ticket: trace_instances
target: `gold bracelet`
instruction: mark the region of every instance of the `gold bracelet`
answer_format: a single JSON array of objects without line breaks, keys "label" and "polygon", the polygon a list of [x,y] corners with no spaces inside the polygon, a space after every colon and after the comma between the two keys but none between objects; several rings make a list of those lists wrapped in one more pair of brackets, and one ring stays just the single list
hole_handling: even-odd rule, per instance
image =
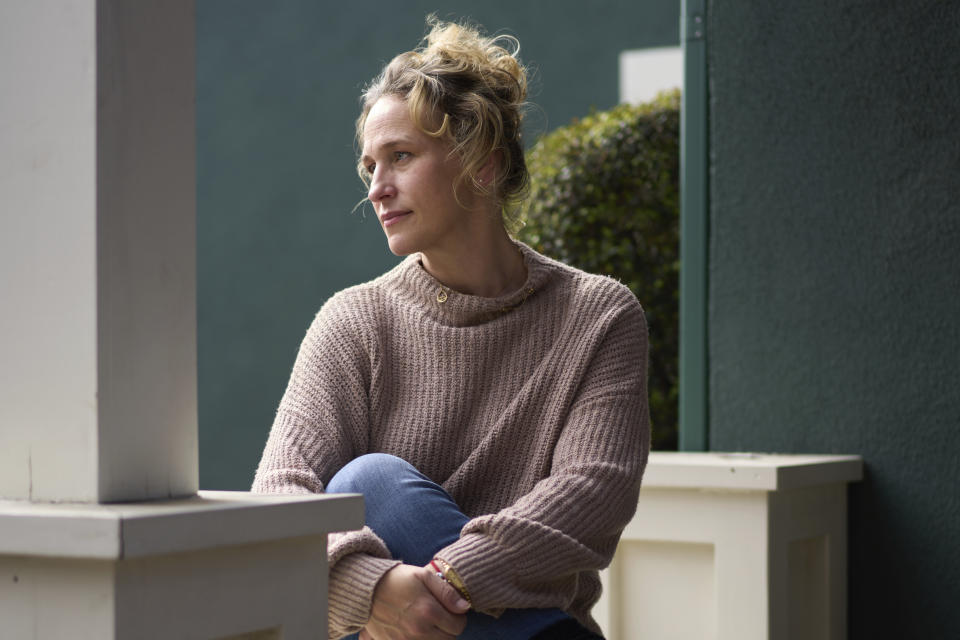
[{"label": "gold bracelet", "polygon": [[454,569],[444,560],[440,558],[434,558],[439,563],[443,577],[455,590],[459,592],[472,608],[472,600],[463,581]]}]

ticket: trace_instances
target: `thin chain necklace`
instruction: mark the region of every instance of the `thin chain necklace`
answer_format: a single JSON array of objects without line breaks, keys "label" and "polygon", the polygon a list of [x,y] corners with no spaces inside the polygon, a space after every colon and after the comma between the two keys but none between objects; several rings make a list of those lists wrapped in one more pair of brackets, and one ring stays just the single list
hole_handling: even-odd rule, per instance
[{"label": "thin chain necklace", "polygon": [[[530,295],[535,291],[534,287],[527,287],[519,301],[511,305],[501,307],[501,313],[507,313],[523,304]],[[450,295],[455,291],[441,284],[440,285],[436,295],[436,300],[438,304],[443,304],[448,300]],[[518,248],[518,253],[521,258],[521,263],[524,269],[524,282],[528,277],[522,251]],[[512,286],[509,285],[503,290],[492,298],[498,298],[515,289]]]}]

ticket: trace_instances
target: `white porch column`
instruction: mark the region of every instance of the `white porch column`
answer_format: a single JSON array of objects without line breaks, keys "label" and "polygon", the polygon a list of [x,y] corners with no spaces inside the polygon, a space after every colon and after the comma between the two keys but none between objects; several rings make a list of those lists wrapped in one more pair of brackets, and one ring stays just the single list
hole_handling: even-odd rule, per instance
[{"label": "white porch column", "polygon": [[0,292],[4,310],[0,317],[3,351],[0,368],[0,497],[46,501],[108,502],[191,495],[197,491],[194,95],[194,24],[192,0],[126,3],[118,0],[17,0],[0,4],[0,76],[4,88],[0,108]]},{"label": "white porch column", "polygon": [[364,507],[359,496],[270,497],[228,492],[198,492],[195,281],[194,0],[10,0],[0,5],[0,380],[0,635],[29,638],[305,638],[325,635],[327,586],[326,533],[361,527]]}]

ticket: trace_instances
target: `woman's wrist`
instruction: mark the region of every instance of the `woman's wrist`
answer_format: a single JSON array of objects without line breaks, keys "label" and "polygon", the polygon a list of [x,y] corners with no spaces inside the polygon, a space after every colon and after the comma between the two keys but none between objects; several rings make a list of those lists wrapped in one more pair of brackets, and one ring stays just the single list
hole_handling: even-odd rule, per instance
[{"label": "woman's wrist", "polygon": [[430,566],[437,572],[438,577],[442,578],[449,584],[472,606],[472,600],[470,595],[463,580],[451,565],[441,558],[436,557],[430,562]]}]

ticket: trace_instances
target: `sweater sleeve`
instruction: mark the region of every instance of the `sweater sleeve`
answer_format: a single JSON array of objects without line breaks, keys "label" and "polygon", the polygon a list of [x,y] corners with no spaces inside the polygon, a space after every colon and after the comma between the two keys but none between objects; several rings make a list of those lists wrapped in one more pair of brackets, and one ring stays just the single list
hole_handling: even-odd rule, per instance
[{"label": "sweater sleeve", "polygon": [[621,533],[636,510],[640,482],[649,451],[649,417],[646,380],[647,358],[647,329],[642,310],[631,294],[627,304],[612,311],[584,374],[554,450],[550,474],[510,506],[498,512],[472,519],[465,525],[458,540],[435,554],[450,564],[462,578],[477,610],[498,616],[506,607],[569,607],[576,593],[580,572],[599,570],[610,563]]},{"label": "sweater sleeve", "polygon": [[[357,325],[351,320],[351,306],[339,304],[335,297],[321,309],[303,340],[286,390],[280,404],[253,482],[252,491],[260,493],[322,493],[327,481],[349,461],[366,450],[368,429],[370,361]],[[335,639],[357,631],[368,621],[373,591],[382,575],[396,564],[382,540],[368,526],[359,531],[330,534],[328,546],[328,558],[330,566],[329,599],[329,636]]]}]

